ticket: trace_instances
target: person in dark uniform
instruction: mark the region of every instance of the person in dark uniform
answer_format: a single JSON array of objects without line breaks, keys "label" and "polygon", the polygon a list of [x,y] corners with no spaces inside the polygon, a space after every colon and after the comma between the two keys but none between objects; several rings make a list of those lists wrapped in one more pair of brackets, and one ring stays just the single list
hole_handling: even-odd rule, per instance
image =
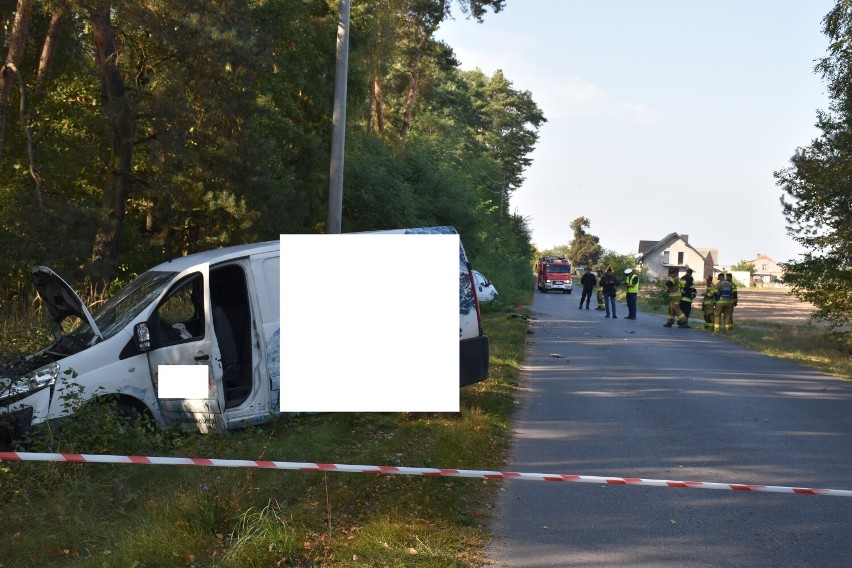
[{"label": "person in dark uniform", "polygon": [[697,292],[694,286],[693,270],[687,267],[685,275],[681,277],[682,284],[681,287],[681,295],[680,308],[687,320],[690,316],[693,299],[697,296]]},{"label": "person in dark uniform", "polygon": [[616,310],[616,290],[619,283],[617,278],[613,271],[612,266],[608,266],[603,277],[603,287],[604,301],[606,312],[605,318],[610,318],[610,307],[611,305],[612,318],[617,319]]},{"label": "person in dark uniform", "polygon": [[585,308],[590,310],[589,305],[595,286],[597,283],[597,278],[588,266],[587,266],[581,279],[580,282],[582,286],[582,292],[579,309],[583,308],[584,299],[585,301]]}]

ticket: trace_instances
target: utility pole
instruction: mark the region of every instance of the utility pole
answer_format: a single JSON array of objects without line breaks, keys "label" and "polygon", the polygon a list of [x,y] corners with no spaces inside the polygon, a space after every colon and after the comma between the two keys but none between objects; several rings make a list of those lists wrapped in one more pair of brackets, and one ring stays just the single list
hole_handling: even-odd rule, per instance
[{"label": "utility pole", "polygon": [[327,225],[327,234],[340,234],[342,225],[342,212],[343,180],[347,85],[350,6],[350,0],[339,0],[339,16],[337,32],[337,50],[334,94],[332,144],[330,164],[330,180]]}]

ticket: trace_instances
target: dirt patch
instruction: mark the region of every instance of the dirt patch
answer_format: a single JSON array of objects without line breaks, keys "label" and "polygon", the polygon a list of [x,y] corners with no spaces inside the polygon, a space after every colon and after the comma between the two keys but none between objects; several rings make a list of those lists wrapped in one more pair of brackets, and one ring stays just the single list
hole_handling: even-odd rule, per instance
[{"label": "dirt patch", "polygon": [[738,303],[734,313],[734,321],[741,320],[757,320],[796,325],[810,322],[810,316],[816,310],[813,305],[799,300],[789,293],[789,289],[784,288],[772,289],[760,289],[738,288]]},{"label": "dirt patch", "polygon": [[[734,313],[734,322],[747,320],[779,323],[790,325],[803,325],[812,323],[810,316],[815,312],[815,308],[812,304],[801,301],[791,294],[788,288],[747,288],[739,287],[738,292],[738,303]],[[692,305],[692,317],[695,322],[696,317],[703,320],[702,309],[702,301],[705,287],[696,287],[698,294]],[[666,313],[666,306],[661,306],[653,310],[657,313]],[[649,288],[639,292],[647,296]],[[825,326],[825,323],[817,323],[818,326]]]}]

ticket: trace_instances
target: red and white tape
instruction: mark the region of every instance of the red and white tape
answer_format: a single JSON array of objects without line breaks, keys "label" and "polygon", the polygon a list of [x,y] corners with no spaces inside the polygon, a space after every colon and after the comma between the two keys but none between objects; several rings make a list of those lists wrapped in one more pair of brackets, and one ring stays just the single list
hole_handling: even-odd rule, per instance
[{"label": "red and white tape", "polygon": [[58,453],[0,452],[0,461],[45,461],[49,462],[163,465],[185,465],[211,467],[255,468],[308,471],[360,473],[433,477],[456,477],[490,479],[514,479],[538,481],[624,485],[762,492],[831,496],[852,497],[852,490],[827,489],[693,481],[679,481],[623,477],[609,477],[581,475],[509,472],[478,470],[337,464],[251,460],[134,456]]}]

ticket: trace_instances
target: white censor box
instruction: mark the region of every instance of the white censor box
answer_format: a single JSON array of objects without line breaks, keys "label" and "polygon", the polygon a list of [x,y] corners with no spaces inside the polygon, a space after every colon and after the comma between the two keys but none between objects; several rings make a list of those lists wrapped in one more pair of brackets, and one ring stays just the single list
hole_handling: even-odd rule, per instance
[{"label": "white censor box", "polygon": [[159,399],[206,399],[209,395],[208,373],[210,368],[206,365],[158,365],[158,373],[157,394]]},{"label": "white censor box", "polygon": [[280,408],[282,412],[366,411],[371,412],[457,412],[459,408],[459,236],[455,234],[363,234],[281,235],[280,370],[281,383]]}]

